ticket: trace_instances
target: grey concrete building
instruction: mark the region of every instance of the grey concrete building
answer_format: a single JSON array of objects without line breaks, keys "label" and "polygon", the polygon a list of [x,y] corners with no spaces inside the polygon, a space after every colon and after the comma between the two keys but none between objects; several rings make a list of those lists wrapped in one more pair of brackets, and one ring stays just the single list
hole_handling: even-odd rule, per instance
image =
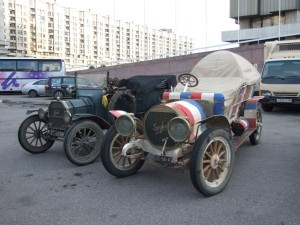
[{"label": "grey concrete building", "polygon": [[240,42],[252,40],[262,40],[263,42],[269,40],[283,40],[300,38],[300,0],[230,0],[230,18],[235,19],[237,24],[240,24],[240,30],[226,31],[222,32],[222,41],[227,42]]},{"label": "grey concrete building", "polygon": [[4,11],[3,4],[4,4],[3,0],[0,0],[0,56],[4,56],[8,54],[7,48],[7,44],[5,40],[4,25],[4,20],[5,16],[4,15]]},{"label": "grey concrete building", "polygon": [[178,35],[167,29],[152,29],[144,25],[138,25],[131,22],[121,21],[108,16],[104,16],[88,11],[83,11],[72,8],[59,5],[55,0],[0,0],[0,47],[7,42],[7,49],[10,56],[57,57],[64,59],[66,64],[67,68],[76,68],[84,66],[88,67],[92,65],[96,67],[155,59],[190,54],[190,49],[194,49],[194,40],[186,36]]}]

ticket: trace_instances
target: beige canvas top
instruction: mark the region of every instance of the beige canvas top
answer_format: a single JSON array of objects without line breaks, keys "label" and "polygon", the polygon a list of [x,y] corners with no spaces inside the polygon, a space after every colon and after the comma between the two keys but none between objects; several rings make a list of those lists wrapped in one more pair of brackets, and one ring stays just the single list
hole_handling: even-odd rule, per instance
[{"label": "beige canvas top", "polygon": [[[259,85],[260,75],[256,68],[248,61],[244,58],[237,54],[229,51],[222,50],[210,54],[205,57],[196,64],[192,70],[191,74],[196,76],[199,82],[196,87],[188,87],[186,91],[191,92],[196,92],[223,93],[225,97],[225,108],[231,105],[239,89],[243,85],[251,85],[255,84]],[[181,92],[184,90],[184,86],[179,83],[175,88],[175,92]],[[224,111],[228,111],[228,109]]]}]

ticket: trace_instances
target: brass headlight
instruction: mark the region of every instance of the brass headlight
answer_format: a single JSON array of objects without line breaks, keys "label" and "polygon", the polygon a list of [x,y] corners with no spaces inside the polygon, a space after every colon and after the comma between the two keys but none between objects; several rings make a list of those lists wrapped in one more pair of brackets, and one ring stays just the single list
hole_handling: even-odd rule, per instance
[{"label": "brass headlight", "polygon": [[191,128],[189,123],[186,118],[180,117],[175,117],[169,121],[168,126],[167,124],[168,132],[169,134],[172,139],[177,142],[181,142],[185,140],[190,136],[191,132]]},{"label": "brass headlight", "polygon": [[44,108],[39,108],[38,113],[38,115],[40,119],[44,119],[46,116],[48,112],[48,108],[42,107]]},{"label": "brass headlight", "polygon": [[69,111],[65,111],[63,114],[63,119],[65,123],[70,123],[71,121],[71,117],[72,117],[70,112]]},{"label": "brass headlight", "polygon": [[131,136],[134,132],[136,128],[136,123],[133,117],[129,114],[124,114],[126,115],[122,115],[116,119],[115,124],[115,126],[118,132],[119,133],[124,136]]}]

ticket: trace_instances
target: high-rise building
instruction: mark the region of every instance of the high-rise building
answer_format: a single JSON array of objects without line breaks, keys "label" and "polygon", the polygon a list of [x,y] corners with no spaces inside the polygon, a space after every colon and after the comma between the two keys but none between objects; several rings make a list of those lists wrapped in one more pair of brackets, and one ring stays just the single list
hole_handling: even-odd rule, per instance
[{"label": "high-rise building", "polygon": [[4,24],[4,15],[3,0],[0,0],[0,56],[1,56],[5,55],[4,56],[8,53],[7,48],[7,43],[5,41]]},{"label": "high-rise building", "polygon": [[[227,42],[233,42],[255,40],[262,40],[262,42],[269,40],[282,39],[294,39],[300,37],[300,0],[250,0],[252,1],[244,0],[230,0],[230,18],[236,19],[236,23],[240,25],[240,30],[226,31],[222,32],[222,41]],[[257,43],[257,41],[253,41],[253,43]]]},{"label": "high-rise building", "polygon": [[120,63],[141,61],[151,59],[181,55],[191,53],[190,49],[194,48],[194,40],[185,36],[180,36],[167,29],[155,30],[143,25],[137,25],[131,22],[126,22],[114,19],[108,16],[104,16],[87,11],[82,11],[68,7],[61,6],[54,1],[50,2],[39,0],[0,0],[3,4],[0,5],[0,12],[5,12],[0,14],[4,19],[0,21],[0,53],[1,51],[1,45],[7,45],[7,55],[14,56],[55,57],[63,58],[65,60],[67,67],[73,67],[87,65],[94,65],[95,67]]}]

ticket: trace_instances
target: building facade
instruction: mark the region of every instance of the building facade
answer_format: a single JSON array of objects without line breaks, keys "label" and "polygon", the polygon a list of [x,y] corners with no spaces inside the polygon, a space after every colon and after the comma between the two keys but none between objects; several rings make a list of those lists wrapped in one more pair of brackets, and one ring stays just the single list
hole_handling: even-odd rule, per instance
[{"label": "building facade", "polygon": [[2,16],[3,20],[0,19],[0,55],[2,45],[4,50],[1,55],[17,56],[44,57],[58,57],[64,59],[67,67],[79,68],[85,66],[91,66],[96,67],[119,64],[129,62],[135,62],[153,59],[182,55],[191,53],[189,50],[194,48],[194,40],[185,36],[180,36],[167,29],[156,30],[148,27],[128,22],[117,20],[108,16],[104,16],[87,11],[81,11],[68,7],[64,7],[58,4],[54,1],[50,2],[39,0],[0,0],[0,17]]},{"label": "building facade", "polygon": [[240,30],[228,31],[222,32],[222,41],[227,42],[235,42],[253,40],[264,40],[262,41],[280,39],[284,40],[300,38],[300,0],[250,0],[252,1],[244,0],[230,0],[230,18],[235,19],[237,24],[240,23]]}]

